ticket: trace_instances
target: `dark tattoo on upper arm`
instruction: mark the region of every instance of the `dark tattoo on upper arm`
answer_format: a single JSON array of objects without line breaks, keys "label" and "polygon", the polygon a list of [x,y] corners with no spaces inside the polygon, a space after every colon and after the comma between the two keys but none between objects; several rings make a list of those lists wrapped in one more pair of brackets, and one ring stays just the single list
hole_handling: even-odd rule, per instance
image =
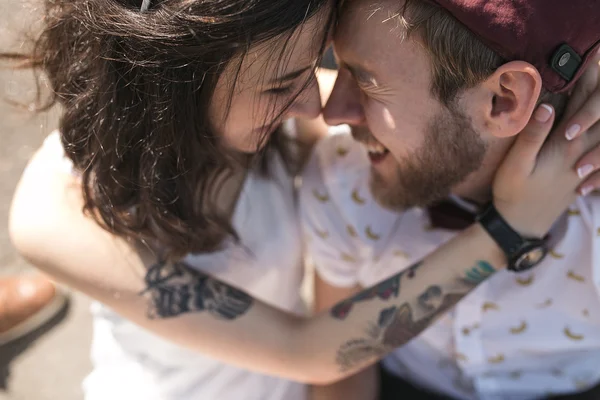
[{"label": "dark tattoo on upper arm", "polygon": [[145,277],[147,287],[141,294],[150,294],[149,318],[163,318],[174,317],[185,313],[207,311],[212,315],[220,319],[232,320],[246,313],[252,305],[253,298],[242,291],[192,269],[184,263],[173,263],[159,262],[149,268]]},{"label": "dark tattoo on upper arm", "polygon": [[397,274],[378,284],[361,292],[350,298],[342,301],[331,308],[330,313],[334,318],[343,320],[348,316],[355,303],[368,300],[375,298],[386,300],[399,295],[400,285],[400,279],[405,272],[409,278],[412,278],[420,264],[420,262],[413,265],[406,270],[399,274]]},{"label": "dark tattoo on upper arm", "polygon": [[[428,327],[439,317],[448,311],[481,282],[495,271],[491,265],[482,261],[468,271],[466,276],[447,283],[434,284],[426,288],[414,299],[409,299],[399,306],[386,307],[380,311],[377,321],[367,328],[366,337],[349,340],[338,349],[336,360],[342,371],[355,368],[382,356],[403,345],[418,335]],[[399,287],[403,272],[393,278],[398,281],[395,286]]]}]

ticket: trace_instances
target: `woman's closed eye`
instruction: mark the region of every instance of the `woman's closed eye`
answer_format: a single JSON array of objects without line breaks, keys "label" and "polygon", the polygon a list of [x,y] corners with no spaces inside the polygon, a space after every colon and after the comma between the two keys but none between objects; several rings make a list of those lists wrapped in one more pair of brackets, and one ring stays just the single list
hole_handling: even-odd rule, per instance
[{"label": "woman's closed eye", "polygon": [[268,95],[282,96],[286,96],[291,94],[297,89],[296,87],[298,83],[307,72],[308,72],[315,68],[311,65],[286,74],[281,77],[274,79],[271,83],[273,86],[267,89],[262,92]]},{"label": "woman's closed eye", "polygon": [[264,93],[272,95],[287,95],[293,92],[294,86],[295,85],[288,85],[284,86],[276,87],[268,89],[267,88]]}]

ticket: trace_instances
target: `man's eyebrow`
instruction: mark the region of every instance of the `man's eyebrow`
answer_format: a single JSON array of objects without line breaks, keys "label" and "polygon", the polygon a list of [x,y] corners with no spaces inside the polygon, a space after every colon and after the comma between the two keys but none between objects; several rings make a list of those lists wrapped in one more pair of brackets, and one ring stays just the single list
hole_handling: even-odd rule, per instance
[{"label": "man's eyebrow", "polygon": [[340,65],[349,71],[356,80],[362,83],[368,84],[372,84],[374,82],[374,78],[371,73],[368,72],[359,67],[344,63]]},{"label": "man's eyebrow", "polygon": [[305,72],[312,68],[312,66],[308,66],[303,68],[284,74],[286,75],[284,75],[273,79],[268,83],[279,83],[294,80]]}]

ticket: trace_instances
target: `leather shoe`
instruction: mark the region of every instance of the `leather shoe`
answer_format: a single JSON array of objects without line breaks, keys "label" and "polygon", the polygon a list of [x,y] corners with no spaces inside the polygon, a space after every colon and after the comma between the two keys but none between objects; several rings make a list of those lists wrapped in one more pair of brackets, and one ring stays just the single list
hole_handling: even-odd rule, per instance
[{"label": "leather shoe", "polygon": [[66,305],[67,295],[52,282],[40,275],[32,276],[10,277],[0,277],[0,346],[13,341],[34,331],[42,326],[54,317]]}]

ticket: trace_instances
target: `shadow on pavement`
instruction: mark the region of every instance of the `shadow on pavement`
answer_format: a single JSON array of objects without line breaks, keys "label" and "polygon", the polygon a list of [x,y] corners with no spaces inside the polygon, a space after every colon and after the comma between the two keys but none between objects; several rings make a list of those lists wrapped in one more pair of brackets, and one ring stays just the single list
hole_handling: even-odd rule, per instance
[{"label": "shadow on pavement", "polygon": [[9,388],[7,383],[10,376],[10,366],[12,361],[25,351],[39,338],[51,330],[63,321],[69,314],[71,307],[71,302],[68,298],[62,309],[51,319],[39,328],[16,340],[6,344],[0,347],[0,389],[5,391]]}]

